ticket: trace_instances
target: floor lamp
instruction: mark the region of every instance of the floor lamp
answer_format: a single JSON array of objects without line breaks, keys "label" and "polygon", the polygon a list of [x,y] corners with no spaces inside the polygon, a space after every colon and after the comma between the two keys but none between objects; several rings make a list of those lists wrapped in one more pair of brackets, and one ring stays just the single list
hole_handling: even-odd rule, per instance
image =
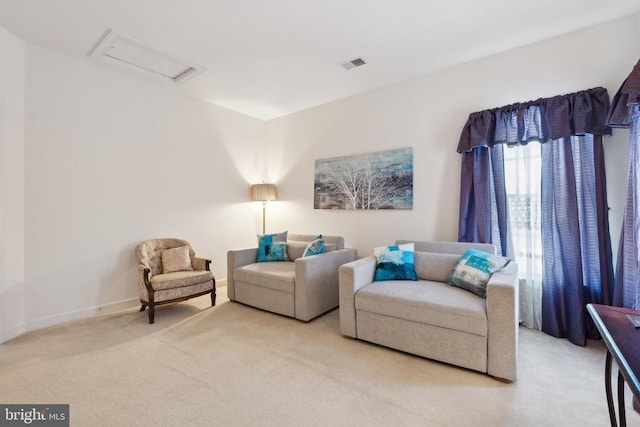
[{"label": "floor lamp", "polygon": [[255,184],[251,186],[251,200],[256,201],[262,201],[262,234],[265,234],[265,229],[266,203],[269,201],[276,200],[276,188],[275,184],[261,183],[263,184]]}]

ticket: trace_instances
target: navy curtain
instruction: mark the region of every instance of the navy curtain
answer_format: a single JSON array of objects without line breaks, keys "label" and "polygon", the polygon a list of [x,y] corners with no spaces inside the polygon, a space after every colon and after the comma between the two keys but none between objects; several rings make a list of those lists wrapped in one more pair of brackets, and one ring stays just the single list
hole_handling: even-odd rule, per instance
[{"label": "navy curtain", "polygon": [[637,213],[640,208],[640,68],[639,60],[614,97],[608,120],[610,127],[631,128],[628,149],[627,185],[626,200],[616,268],[615,282],[612,305],[640,309],[640,218]]},{"label": "navy curtain", "polygon": [[459,242],[490,242],[498,247],[504,257],[507,253],[507,207],[504,171],[503,146],[498,145],[493,147],[479,147],[471,151],[462,153],[462,179],[459,218]]},{"label": "navy curtain", "polygon": [[605,123],[609,108],[608,92],[603,87],[585,91],[512,105],[471,114],[463,130],[458,148],[462,158],[459,240],[493,243],[501,247],[502,253],[506,255],[507,210],[503,166],[494,164],[502,160],[502,144],[518,145],[536,141],[542,142],[542,175],[543,281],[542,330],[554,336],[568,338],[575,344],[586,345],[586,337],[595,337],[595,329],[591,326],[585,307],[590,302],[608,304],[613,283],[613,274],[602,144],[602,136],[611,132]]},{"label": "navy curtain", "polygon": [[639,258],[640,250],[640,218],[637,213],[640,208],[640,183],[638,178],[640,174],[640,113],[636,108],[636,112],[632,117],[630,125],[631,129],[629,145],[629,159],[627,175],[627,183],[626,200],[616,268],[615,286],[613,296],[613,305],[640,310],[640,262]]},{"label": "navy curtain", "polygon": [[599,173],[604,167],[602,136],[585,135],[577,137],[568,137],[542,145],[542,224],[543,269],[542,320],[542,331],[556,337],[566,337],[575,344],[586,345],[586,338],[597,338],[597,332],[586,311],[586,303],[610,304],[613,281],[613,270],[606,198],[606,184],[604,173]]}]

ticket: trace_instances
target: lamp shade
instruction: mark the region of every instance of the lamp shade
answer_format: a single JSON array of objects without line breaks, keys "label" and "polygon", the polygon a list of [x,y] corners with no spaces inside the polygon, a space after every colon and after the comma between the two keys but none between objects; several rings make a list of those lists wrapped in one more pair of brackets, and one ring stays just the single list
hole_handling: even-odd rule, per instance
[{"label": "lamp shade", "polygon": [[261,183],[263,184],[255,184],[251,186],[251,200],[256,201],[269,201],[276,200],[276,188],[275,184]]}]

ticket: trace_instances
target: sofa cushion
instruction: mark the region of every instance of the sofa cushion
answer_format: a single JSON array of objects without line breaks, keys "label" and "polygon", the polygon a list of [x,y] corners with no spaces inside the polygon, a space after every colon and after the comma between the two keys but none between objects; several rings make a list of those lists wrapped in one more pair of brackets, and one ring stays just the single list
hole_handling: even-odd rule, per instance
[{"label": "sofa cushion", "polygon": [[401,280],[418,280],[415,269],[414,260],[413,243],[401,245],[394,245],[383,247],[378,247],[374,248],[374,254],[376,257],[376,267],[374,281]]},{"label": "sofa cushion", "polygon": [[420,279],[446,283],[448,280],[460,257],[459,255],[442,253],[420,252],[415,252],[415,268],[418,278]]},{"label": "sofa cushion", "polygon": [[156,275],[151,277],[150,282],[154,290],[161,290],[170,289],[189,286],[203,282],[209,281],[213,279],[213,274],[209,271],[178,271],[174,272]]},{"label": "sofa cushion", "polygon": [[205,292],[212,289],[213,285],[212,281],[210,280],[208,281],[200,282],[190,286],[185,286],[181,287],[158,290],[154,293],[154,302],[158,303],[159,302],[181,298],[189,297],[201,292]]},{"label": "sofa cushion", "polygon": [[421,280],[417,281],[402,281],[374,282],[360,289],[355,296],[355,309],[361,311],[365,311],[408,320],[454,330],[462,331],[481,336],[487,336],[486,300],[464,290],[439,282]]},{"label": "sofa cushion", "polygon": [[257,262],[278,261],[289,261],[287,253],[287,231],[282,232],[282,233],[258,235],[258,251]]},{"label": "sofa cushion", "polygon": [[329,252],[337,250],[337,245],[334,243],[326,243],[325,241],[324,248],[324,252]]},{"label": "sofa cushion", "polygon": [[295,271],[295,262],[262,262],[247,265],[236,268],[233,272],[233,279],[237,282],[243,282],[257,286],[268,288],[284,292],[294,293]]},{"label": "sofa cushion", "polygon": [[290,261],[294,261],[299,258],[303,256],[305,249],[309,242],[287,240],[287,254]]},{"label": "sofa cushion", "polygon": [[163,273],[168,273],[178,271],[192,271],[193,269],[191,263],[190,251],[188,246],[182,246],[164,250],[161,257],[162,259]]},{"label": "sofa cushion", "polygon": [[502,269],[510,262],[509,258],[494,255],[472,248],[465,251],[458,261],[448,280],[448,284],[464,289],[482,297],[486,297],[486,286],[492,274]]}]

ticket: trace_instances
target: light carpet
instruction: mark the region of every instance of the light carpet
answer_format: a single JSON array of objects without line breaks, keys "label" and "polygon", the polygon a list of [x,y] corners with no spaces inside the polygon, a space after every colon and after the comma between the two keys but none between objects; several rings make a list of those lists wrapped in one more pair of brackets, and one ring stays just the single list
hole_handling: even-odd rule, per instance
[{"label": "light carpet", "polygon": [[[156,324],[147,324],[147,314],[134,309],[32,332],[0,345],[0,403],[69,403],[71,426],[473,426],[605,426],[609,424],[603,381],[605,351],[602,342],[592,341],[585,348],[521,327],[520,332],[518,382],[506,385],[485,375],[341,336],[338,309],[306,323],[227,301],[220,296],[226,289],[220,289],[217,306],[210,309],[208,296],[156,309]],[[640,418],[627,403],[628,426],[640,425]]]}]

